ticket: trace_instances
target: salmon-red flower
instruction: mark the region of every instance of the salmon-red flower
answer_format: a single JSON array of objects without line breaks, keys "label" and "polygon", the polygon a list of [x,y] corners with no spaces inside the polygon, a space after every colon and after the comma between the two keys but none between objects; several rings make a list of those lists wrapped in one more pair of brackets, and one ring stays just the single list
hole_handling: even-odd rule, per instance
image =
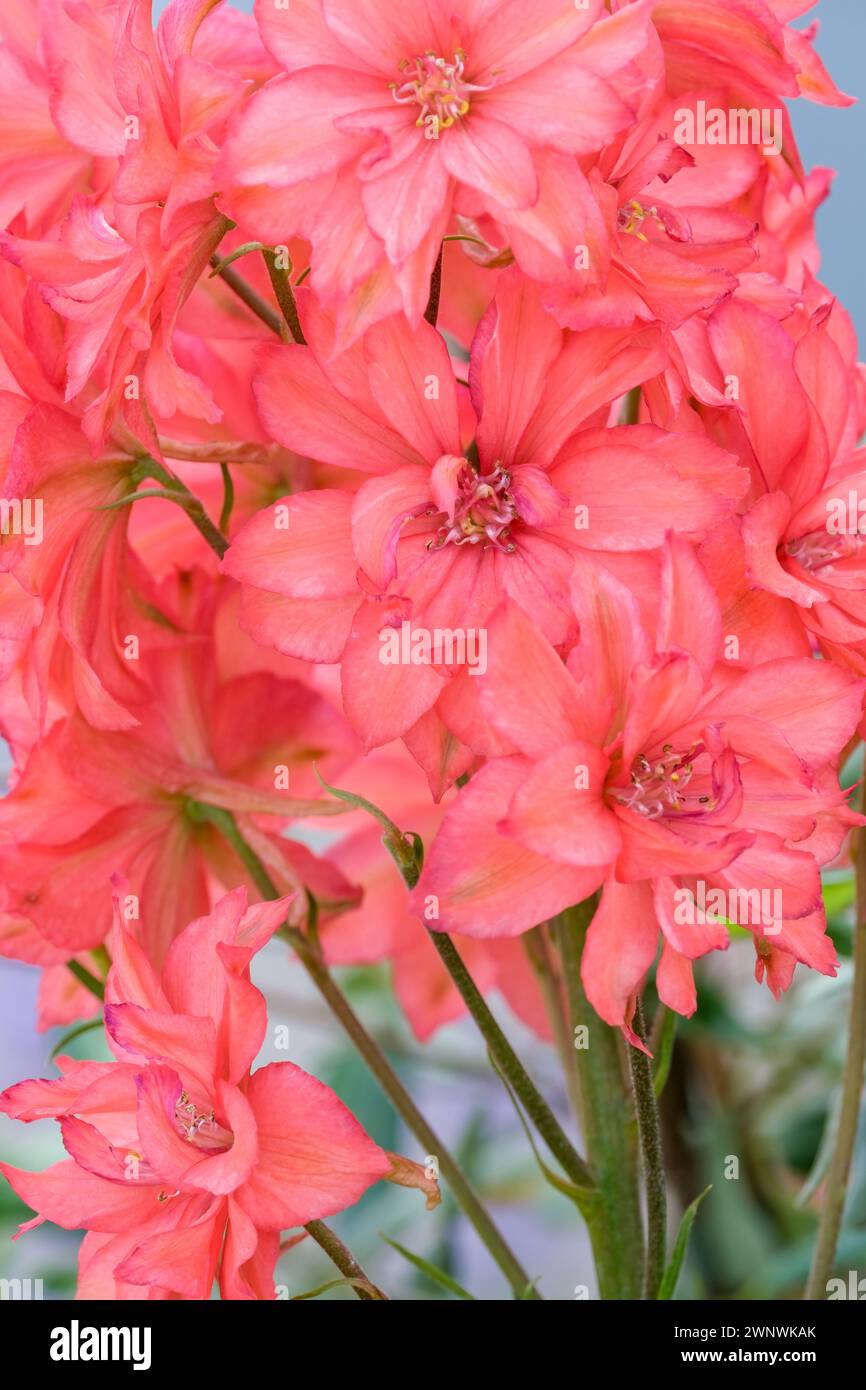
[{"label": "salmon-red flower", "polygon": [[209,1298],[215,1277],[225,1299],[274,1299],[273,1272],[283,1231],[329,1216],[355,1203],[370,1185],[391,1173],[392,1163],[330,1089],[288,1061],[251,1069],[267,1032],[266,1004],[248,976],[250,960],[285,919],[288,899],[247,907],[243,888],[224,896],[209,916],[190,923],[173,944],[159,975],[117,910],[111,942],[113,961],[106,992],[106,1037],[117,1060],[106,1063],[61,1058],[62,1079],[23,1081],[2,1094],[0,1109],[24,1121],[54,1116],[70,1158],[38,1174],[0,1164],[0,1169],[19,1196],[39,1213],[23,1230],[47,1220],[67,1228],[86,1230],[79,1261],[78,1298]]}]

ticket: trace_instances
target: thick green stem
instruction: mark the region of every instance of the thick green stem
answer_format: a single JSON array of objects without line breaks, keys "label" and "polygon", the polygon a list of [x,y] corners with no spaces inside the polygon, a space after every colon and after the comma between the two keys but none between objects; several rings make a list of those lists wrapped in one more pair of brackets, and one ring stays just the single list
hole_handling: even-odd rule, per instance
[{"label": "thick green stem", "polygon": [[[856,914],[854,933],[854,974],[850,1007],[847,1050],[843,1076],[841,1103],[834,1147],[826,1178],[816,1245],[804,1297],[812,1301],[826,1299],[828,1281],[833,1271],[837,1244],[843,1218],[849,1175],[857,1132],[866,1063],[866,833],[861,829],[857,835],[854,859],[857,879]],[[862,797],[866,804],[866,786]]]},{"label": "thick green stem", "polygon": [[596,1181],[596,1190],[583,1205],[591,1239],[601,1297],[605,1300],[634,1300],[640,1298],[644,1241],[641,1217],[633,1102],[628,1082],[621,1034],[601,1021],[587,1001],[580,977],[580,962],[587,929],[595,908],[594,898],[564,912],[554,923],[561,956],[577,1055],[587,1156]]},{"label": "thick green stem", "polygon": [[371,1282],[362,1267],[349,1249],[333,1230],[321,1221],[311,1221],[304,1227],[311,1237],[328,1256],[331,1261],[346,1279],[357,1281],[354,1286],[357,1297],[362,1301],[388,1301],[388,1296]]},{"label": "thick green stem", "polygon": [[[656,1299],[665,1268],[667,1211],[666,1206],[666,1187],[660,1125],[651,1060],[647,1054],[632,1046],[628,1049],[634,1090],[643,1169],[647,1214],[647,1239],[642,1296],[646,1299]],[[633,1023],[634,1031],[642,1041],[646,1041],[647,1034],[641,1001],[637,999]]]},{"label": "thick green stem", "polygon": [[[440,1172],[457,1202],[507,1279],[516,1299],[540,1299],[540,1295],[492,1220],[454,1158],[421,1113],[377,1044],[370,1035],[333,979],[319,952],[298,928],[284,927],[281,934],[291,945],[316,988],[344,1029],[407,1127],[419,1141],[425,1153],[437,1156]],[[196,813],[217,827],[238,854],[263,898],[273,900],[280,895],[264,865],[242,836],[231,813],[223,809],[197,804]]]}]

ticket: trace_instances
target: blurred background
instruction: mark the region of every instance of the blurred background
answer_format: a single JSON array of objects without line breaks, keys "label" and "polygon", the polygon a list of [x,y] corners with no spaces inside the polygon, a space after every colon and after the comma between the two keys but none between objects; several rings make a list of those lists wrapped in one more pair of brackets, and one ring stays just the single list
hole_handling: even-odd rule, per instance
[{"label": "blurred background", "polygon": [[[673,1223],[696,1194],[713,1184],[698,1216],[679,1297],[772,1299],[798,1296],[808,1267],[814,1226],[807,1198],[821,1184],[828,1126],[838,1089],[850,984],[852,884],[849,870],[827,874],[828,917],[843,969],[834,981],[798,969],[793,987],[779,1003],[753,981],[754,951],[741,928],[728,953],[698,964],[699,1008],[694,1020],[680,1024],[671,1073],[662,1101]],[[574,1207],[544,1182],[511,1106],[470,1024],[449,1025],[425,1048],[417,1046],[394,1004],[385,967],[341,972],[341,982],[429,1119],[463,1164],[544,1296],[567,1301],[581,1285],[596,1293],[588,1242]],[[376,1282],[395,1298],[433,1300],[451,1295],[386,1243],[381,1232],[455,1278],[478,1299],[507,1298],[503,1279],[446,1194],[439,1212],[427,1214],[419,1194],[379,1183],[355,1208],[332,1221]],[[271,1024],[289,1026],[289,1052],[264,1047],[259,1063],[290,1059],[331,1085],[381,1146],[424,1160],[283,946],[272,943],[255,962],[254,978],[269,998]],[[817,216],[825,283],[844,300],[863,338],[866,321],[866,281],[862,275],[864,106],[841,110],[796,102],[792,116],[804,163],[830,165],[838,171],[831,195]],[[0,1188],[0,1278],[42,1278],[45,1297],[69,1298],[74,1290],[78,1236],[45,1224],[11,1244],[17,1224],[31,1215],[3,1184]],[[4,960],[0,965],[0,1089],[26,1077],[54,1075],[51,1059],[62,1034],[34,1034],[37,972]],[[866,4],[861,0],[822,0],[819,52],[841,89],[859,96],[862,56],[866,49]],[[491,1003],[538,1084],[569,1127],[567,1103],[556,1056],[517,1023],[500,1000]],[[0,1156],[12,1163],[36,1170],[64,1156],[53,1122],[24,1126],[0,1116]],[[838,1270],[866,1270],[866,1125],[861,1124]],[[334,1273],[322,1253],[308,1241],[282,1258],[276,1277],[290,1298],[320,1284]],[[95,1031],[62,1046],[75,1056],[109,1056]],[[348,1289],[325,1293],[328,1299],[354,1298]],[[234,0],[239,9],[252,10],[252,0]]]}]

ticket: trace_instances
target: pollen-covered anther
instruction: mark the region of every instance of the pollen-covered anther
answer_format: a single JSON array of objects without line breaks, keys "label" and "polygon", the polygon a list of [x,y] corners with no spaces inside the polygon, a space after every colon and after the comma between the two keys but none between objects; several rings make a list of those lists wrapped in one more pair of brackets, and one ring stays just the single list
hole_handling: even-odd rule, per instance
[{"label": "pollen-covered anther", "polygon": [[490,474],[477,474],[467,462],[458,479],[459,489],[448,523],[439,528],[435,539],[428,542],[428,549],[440,549],[449,544],[460,545],[482,545],[484,549],[491,547],[508,554],[513,553],[516,548],[509,529],[516,516],[516,506],[510,490],[511,476],[497,463]]},{"label": "pollen-covered anther", "polygon": [[182,1091],[175,1112],[176,1118],[184,1135],[188,1139],[192,1139],[202,1131],[213,1127],[215,1122],[215,1115],[213,1110],[201,1113],[190,1099],[186,1091]]},{"label": "pollen-covered anther", "polygon": [[469,113],[471,94],[489,89],[467,81],[464,75],[465,53],[458,48],[451,62],[430,51],[411,60],[406,59],[400,65],[404,78],[403,83],[389,83],[396,103],[409,105],[415,103],[421,108],[416,124],[425,125],[432,116],[435,120],[438,131],[447,129]]},{"label": "pollen-covered anther", "polygon": [[631,199],[618,211],[618,227],[620,231],[636,236],[640,240],[645,242],[649,240],[642,230],[644,222],[648,219],[653,220],[660,228],[664,229],[664,224],[655,205],[645,208],[637,199]]},{"label": "pollen-covered anther", "polygon": [[858,532],[835,534],[822,530],[789,541],[785,547],[786,554],[805,570],[811,573],[830,567],[835,563],[846,559],[856,554],[863,544],[865,537]]},{"label": "pollen-covered anther", "polygon": [[662,747],[662,756],[651,761],[643,752],[634,759],[630,774],[630,787],[617,790],[614,798],[624,806],[649,819],[657,819],[669,811],[681,811],[688,809],[687,802],[696,803],[704,809],[711,809],[709,796],[685,797],[684,790],[694,776],[694,761],[703,751],[703,745],[692,745],[690,749],[678,751],[670,743]]}]

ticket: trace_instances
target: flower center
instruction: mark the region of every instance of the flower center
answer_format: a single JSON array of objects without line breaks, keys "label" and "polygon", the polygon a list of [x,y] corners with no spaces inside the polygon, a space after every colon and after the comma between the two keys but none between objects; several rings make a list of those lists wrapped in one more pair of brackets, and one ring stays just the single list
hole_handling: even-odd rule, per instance
[{"label": "flower center", "polygon": [[447,545],[482,544],[484,548],[493,547],[505,553],[513,553],[515,548],[509,529],[516,515],[516,507],[510,490],[511,476],[497,463],[491,473],[484,475],[475,472],[467,461],[458,474],[456,495],[447,523],[439,528],[435,539],[428,542],[428,549],[439,549]]},{"label": "flower center", "polygon": [[645,243],[648,239],[642,228],[647,218],[654,220],[658,226],[664,229],[664,225],[655,205],[645,208],[637,199],[632,199],[619,209],[617,223],[619,230],[625,233],[634,235]]},{"label": "flower center", "polygon": [[412,60],[405,60],[399,65],[405,77],[401,84],[390,83],[394,98],[399,104],[418,104],[421,108],[416,125],[433,125],[437,136],[439,130],[448,128],[469,112],[471,93],[487,89],[468,82],[464,76],[465,53],[458,48],[451,63],[431,51]]},{"label": "flower center", "polygon": [[863,544],[864,538],[859,532],[836,534],[831,534],[824,530],[819,530],[788,542],[785,548],[785,553],[806,571],[813,572],[832,566],[835,562],[841,561],[857,554]]},{"label": "flower center", "polygon": [[191,1100],[187,1091],[183,1089],[175,1108],[175,1121],[183,1137],[192,1144],[208,1153],[223,1151],[232,1145],[233,1135],[216,1121],[213,1109],[205,1111],[198,1109],[195,1103]]},{"label": "flower center", "polygon": [[704,744],[697,744],[686,750],[675,750],[671,744],[664,744],[661,758],[652,761],[642,752],[634,760],[630,771],[630,786],[614,789],[613,796],[620,804],[648,819],[657,819],[671,811],[713,810],[713,798],[707,794],[685,796],[685,790],[694,775],[694,762],[704,751]]}]

